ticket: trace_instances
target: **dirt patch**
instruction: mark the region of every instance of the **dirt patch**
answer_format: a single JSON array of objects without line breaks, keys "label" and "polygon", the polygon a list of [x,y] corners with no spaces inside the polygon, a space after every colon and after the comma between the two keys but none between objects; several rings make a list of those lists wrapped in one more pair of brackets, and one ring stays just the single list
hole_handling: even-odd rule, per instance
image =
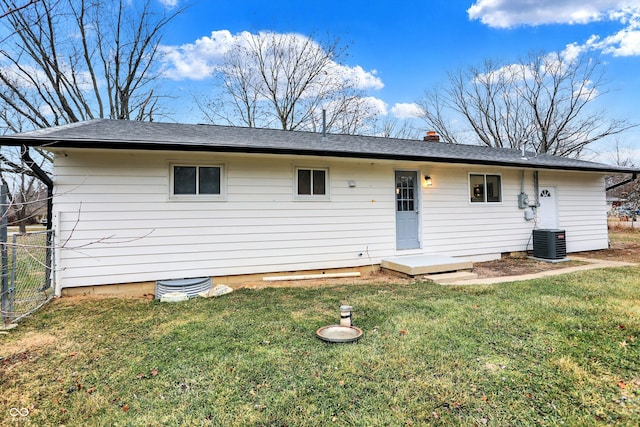
[{"label": "dirt patch", "polygon": [[640,243],[632,242],[613,242],[609,249],[602,250],[598,251],[584,252],[577,254],[577,255],[591,258],[613,260],[611,261],[619,261],[636,263],[640,263]]},{"label": "dirt patch", "polygon": [[[562,262],[548,262],[532,259],[525,256],[503,256],[501,259],[487,262],[474,263],[473,273],[477,274],[479,279],[499,277],[526,275],[578,266],[587,264],[583,261],[573,260]],[[373,274],[366,274],[356,278],[287,281],[277,282],[252,282],[244,283],[237,287],[244,287],[258,289],[266,287],[308,287],[350,285],[377,283],[392,283],[396,284],[411,283],[417,279],[381,271]],[[586,258],[603,259],[607,260],[640,263],[640,233],[635,231],[635,237],[631,231],[632,238],[628,240],[614,241],[609,249],[569,254],[569,259],[573,255]]]},{"label": "dirt patch", "polygon": [[[473,273],[477,274],[479,279],[499,277],[526,275],[578,266],[587,264],[583,261],[571,260],[563,262],[548,262],[532,259],[525,256],[503,256],[501,259],[487,262],[474,263]],[[236,287],[243,287],[257,289],[268,287],[310,287],[350,285],[377,283],[391,283],[396,284],[411,283],[417,279],[382,271],[372,274],[366,274],[356,278],[300,280],[275,282],[268,282],[258,281],[244,283]],[[610,249],[569,254],[569,259],[573,255],[586,258],[603,259],[607,260],[640,263],[640,241],[634,240],[630,241],[617,241],[612,243]]]},{"label": "dirt patch", "polygon": [[377,283],[381,284],[388,283],[398,284],[414,282],[416,279],[408,277],[404,277],[387,273],[382,271],[379,271],[374,273],[364,274],[358,277],[343,278],[321,279],[278,281],[264,282],[266,281],[257,281],[245,282],[231,287],[238,288],[246,288],[257,289],[279,287],[310,287],[348,285],[353,285]]},{"label": "dirt patch", "polygon": [[557,262],[556,263],[540,261],[524,257],[517,257],[503,256],[501,259],[487,262],[475,263],[472,271],[477,274],[479,279],[487,278],[511,276],[517,276],[536,273],[553,270],[561,269],[585,264],[584,262],[576,261]]},{"label": "dirt patch", "polygon": [[52,335],[45,333],[29,332],[21,339],[9,343],[3,342],[0,338],[0,343],[2,343],[2,349],[0,352],[0,356],[6,357],[10,355],[22,352],[28,352],[40,349],[45,347],[54,345],[57,339]]},{"label": "dirt patch", "polygon": [[[530,274],[580,265],[585,263],[578,261],[573,261],[558,263],[549,263],[526,258],[510,257],[503,257],[502,259],[494,261],[482,263],[475,263],[473,271],[481,278],[497,277]],[[636,263],[640,264],[640,230],[636,229],[622,228],[615,228],[610,230],[611,246],[607,249],[569,254],[569,259],[573,256],[579,257]]]},{"label": "dirt patch", "polygon": [[48,347],[54,347],[57,340],[54,336],[44,333],[29,332],[23,338],[13,342],[4,342],[0,338],[0,377],[10,370],[14,369],[15,366],[30,362],[38,358],[38,354],[44,349]]}]

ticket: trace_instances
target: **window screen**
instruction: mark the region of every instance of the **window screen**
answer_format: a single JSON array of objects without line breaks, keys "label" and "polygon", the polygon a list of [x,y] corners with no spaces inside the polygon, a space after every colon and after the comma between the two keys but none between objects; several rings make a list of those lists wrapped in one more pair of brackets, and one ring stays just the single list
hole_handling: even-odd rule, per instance
[{"label": "window screen", "polygon": [[502,201],[501,186],[501,175],[477,174],[469,174],[469,181],[470,201],[473,203],[494,203]]},{"label": "window screen", "polygon": [[220,167],[199,167],[199,194],[209,194],[220,195]]},{"label": "window screen", "polygon": [[327,171],[324,169],[305,169],[299,168],[297,171],[297,195],[308,196],[322,196],[326,195],[327,177]]},{"label": "window screen", "polygon": [[174,166],[174,194],[180,195],[187,194],[196,194],[196,179],[197,167]]},{"label": "window screen", "polygon": [[221,167],[217,166],[173,166],[173,195],[221,195]]},{"label": "window screen", "polygon": [[486,186],[487,202],[501,202],[501,177],[498,175],[486,175]]}]

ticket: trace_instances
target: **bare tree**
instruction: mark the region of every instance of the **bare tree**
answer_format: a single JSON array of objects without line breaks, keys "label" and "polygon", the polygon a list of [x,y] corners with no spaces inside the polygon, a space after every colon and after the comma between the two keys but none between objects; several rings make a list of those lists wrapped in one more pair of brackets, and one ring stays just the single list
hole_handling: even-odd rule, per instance
[{"label": "bare tree", "polygon": [[[615,174],[606,177],[606,187],[611,189],[607,191],[607,196],[619,199],[617,203],[635,221],[637,216],[637,213],[640,209],[640,183],[635,176],[630,179],[628,174]],[[610,153],[608,160],[611,164],[632,169],[637,167],[634,161],[634,151],[621,145],[620,141],[615,140],[614,151]]]},{"label": "bare tree", "polygon": [[322,110],[326,111],[326,130],[332,129],[344,133],[356,133],[368,125],[368,120],[378,114],[376,107],[364,94],[358,81],[345,74],[345,67],[339,63],[346,53],[336,40],[319,43],[308,37],[298,35],[267,32],[248,35],[240,40],[229,50],[224,59],[224,64],[216,71],[217,83],[220,93],[197,102],[207,121],[214,123],[223,122],[228,124],[255,127],[276,127],[288,130],[318,130],[322,125]]},{"label": "bare tree", "polygon": [[376,122],[373,135],[381,137],[390,138],[405,139],[418,140],[422,139],[421,134],[422,131],[413,127],[410,121],[396,119],[389,117],[384,117]]},{"label": "bare tree", "polygon": [[[20,233],[26,233],[26,225],[35,223],[42,218],[46,214],[47,198],[47,189],[25,165],[17,152],[8,147],[2,147],[0,154],[0,183],[7,186],[9,190],[8,194],[9,208],[9,224],[18,224]],[[45,157],[40,157],[40,167],[46,162]],[[16,171],[21,172],[16,175]]]},{"label": "bare tree", "polygon": [[97,0],[40,0],[23,7],[16,6],[12,0],[0,0],[0,6],[8,13],[2,22],[11,34],[3,41],[0,55],[0,110],[6,112],[1,117],[7,130],[16,132],[29,128],[42,128],[96,118],[152,120],[158,111],[160,97],[155,88],[160,71],[156,65],[159,45],[163,29],[181,10],[168,13],[153,6],[150,0],[140,2]]},{"label": "bare tree", "polygon": [[460,131],[450,124],[459,117],[467,125],[463,130],[480,144],[495,147],[519,148],[525,143],[536,152],[571,157],[578,157],[586,146],[605,137],[618,134],[636,125],[625,120],[607,119],[603,111],[595,110],[595,101],[607,92],[601,63],[591,57],[571,57],[558,53],[548,54],[532,54],[519,63],[503,65],[487,60],[482,67],[470,67],[455,73],[449,73],[448,88],[427,92],[420,103],[424,113],[423,118],[429,127],[437,131],[445,142],[461,143]]},{"label": "bare tree", "polygon": [[18,5],[8,9],[0,13],[0,19],[4,18],[9,15],[28,7],[40,0],[29,0],[22,4],[23,5]]},{"label": "bare tree", "polygon": [[[19,132],[97,118],[152,120],[157,116],[160,99],[155,85],[159,76],[158,49],[164,27],[183,9],[177,9],[169,13],[148,0],[133,2],[125,0],[23,0],[17,4],[12,0],[0,0],[0,23],[5,29],[0,51],[0,128],[2,132]],[[0,179],[11,188],[10,198],[22,231],[26,225],[39,210],[42,203],[39,183],[21,159],[20,153],[3,147],[0,153]],[[40,151],[35,160],[44,171],[49,169],[46,165],[51,159],[47,153]]]}]

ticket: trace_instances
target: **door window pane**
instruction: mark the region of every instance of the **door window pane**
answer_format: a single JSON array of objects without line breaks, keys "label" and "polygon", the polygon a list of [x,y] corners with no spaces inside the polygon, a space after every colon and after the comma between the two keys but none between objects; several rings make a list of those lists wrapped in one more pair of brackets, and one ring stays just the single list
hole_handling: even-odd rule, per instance
[{"label": "door window pane", "polygon": [[413,176],[396,174],[396,190],[397,210],[400,212],[415,211],[415,203],[414,180]]}]

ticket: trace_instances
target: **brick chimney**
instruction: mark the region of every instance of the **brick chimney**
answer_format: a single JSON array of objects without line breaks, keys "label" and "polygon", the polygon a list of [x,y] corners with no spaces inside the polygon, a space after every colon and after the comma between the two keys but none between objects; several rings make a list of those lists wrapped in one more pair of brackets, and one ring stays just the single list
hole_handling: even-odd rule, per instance
[{"label": "brick chimney", "polygon": [[438,134],[434,131],[428,131],[426,135],[423,139],[424,141],[433,142],[439,142],[440,140],[440,138]]}]

